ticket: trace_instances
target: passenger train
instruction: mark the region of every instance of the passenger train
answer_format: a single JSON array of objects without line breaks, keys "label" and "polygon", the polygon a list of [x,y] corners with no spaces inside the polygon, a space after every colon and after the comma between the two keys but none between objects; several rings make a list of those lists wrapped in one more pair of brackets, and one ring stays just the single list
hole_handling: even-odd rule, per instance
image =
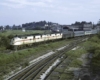
[{"label": "passenger train", "polygon": [[46,34],[44,35],[45,34],[41,35],[37,34],[39,35],[35,35],[21,36],[17,36],[12,39],[10,44],[14,46],[20,45],[29,44],[41,42],[51,40],[60,39],[64,36],[62,35],[64,34],[60,33],[53,34],[55,33],[51,34]]},{"label": "passenger train", "polygon": [[11,38],[11,42],[10,45],[14,46],[18,46],[23,45],[36,43],[46,41],[59,39],[73,37],[86,36],[94,34],[97,34],[98,32],[99,31],[95,29],[95,30],[86,31],[82,31],[68,30],[69,31],[63,30],[63,32],[61,33],[55,33],[47,34],[39,35],[41,34],[36,35],[32,35],[22,36],[17,36],[12,39]]}]

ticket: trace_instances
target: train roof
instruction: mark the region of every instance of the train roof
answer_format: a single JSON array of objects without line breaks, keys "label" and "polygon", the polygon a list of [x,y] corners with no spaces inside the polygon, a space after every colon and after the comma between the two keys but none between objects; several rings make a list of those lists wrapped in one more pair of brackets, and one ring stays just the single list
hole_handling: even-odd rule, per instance
[{"label": "train roof", "polygon": [[34,34],[30,34],[22,35],[16,35],[13,37],[21,37],[30,36],[41,35],[43,34],[37,33]]},{"label": "train roof", "polygon": [[21,35],[16,35],[13,37],[21,37],[32,36],[40,35],[44,35],[55,34],[59,33],[62,34],[59,32],[55,33],[53,33],[41,34],[39,33],[33,34]]}]

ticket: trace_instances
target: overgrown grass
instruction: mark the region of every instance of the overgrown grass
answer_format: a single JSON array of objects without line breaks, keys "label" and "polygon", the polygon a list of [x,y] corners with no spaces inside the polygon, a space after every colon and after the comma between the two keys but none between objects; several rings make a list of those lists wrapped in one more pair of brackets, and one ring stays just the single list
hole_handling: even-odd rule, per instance
[{"label": "overgrown grass", "polygon": [[74,75],[74,74],[70,72],[70,73],[65,74],[67,73],[65,73],[61,74],[60,80],[72,80]]},{"label": "overgrown grass", "polygon": [[100,34],[96,35],[90,38],[89,41],[85,42],[84,47],[88,52],[88,53],[92,53],[93,55],[93,56],[90,66],[93,73],[97,73],[100,72]]},{"label": "overgrown grass", "polygon": [[26,30],[26,32],[22,32],[22,30],[8,30],[4,32],[1,32],[0,34],[4,36],[8,36],[13,34],[14,35],[22,35],[29,34],[40,33],[41,34],[45,32],[44,30]]},{"label": "overgrown grass", "polygon": [[[87,51],[83,48],[84,47],[79,45],[83,45],[81,44],[78,45],[81,46],[79,48],[75,50],[71,50],[67,52],[66,51],[66,56],[69,56],[67,58],[67,62],[64,64],[66,65],[65,69],[61,69],[62,72],[61,73],[60,80],[72,80],[74,77],[74,73],[72,72],[75,72],[70,69],[73,68],[73,69],[76,68],[80,68],[81,67],[83,63],[79,58],[81,58],[82,55],[87,53]],[[55,70],[58,71],[59,73],[59,70]]]},{"label": "overgrown grass", "polygon": [[72,61],[69,65],[71,67],[80,67],[82,65],[82,61],[81,61],[77,59],[73,60]]},{"label": "overgrown grass", "polygon": [[66,53],[66,55],[72,58],[73,59],[74,58],[78,58],[83,54],[87,53],[87,52],[82,46],[81,48],[74,50],[72,50]]},{"label": "overgrown grass", "polygon": [[83,48],[81,46],[81,48],[74,50],[72,50],[66,53],[66,54],[69,58],[71,61],[68,67],[80,67],[82,65],[82,61],[78,60],[78,58],[79,58],[83,55],[81,54],[86,54],[88,52]]}]

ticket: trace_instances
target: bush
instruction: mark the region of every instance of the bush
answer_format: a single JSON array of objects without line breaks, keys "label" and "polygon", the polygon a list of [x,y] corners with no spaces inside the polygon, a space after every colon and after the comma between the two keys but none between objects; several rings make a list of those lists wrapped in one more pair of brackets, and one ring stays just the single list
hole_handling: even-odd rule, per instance
[{"label": "bush", "polygon": [[29,62],[27,61],[26,61],[21,65],[24,67],[29,66]]},{"label": "bush", "polygon": [[66,53],[67,56],[71,56],[71,58],[74,58],[72,59],[80,57],[82,54],[86,53],[86,51],[84,49],[80,48],[81,49],[73,50],[72,50]]},{"label": "bush", "polygon": [[69,65],[71,67],[80,67],[82,65],[82,61],[81,61],[77,59],[73,60]]},{"label": "bush", "polygon": [[6,48],[7,47],[1,46],[0,49],[0,51],[4,51]]},{"label": "bush", "polygon": [[89,53],[93,53],[93,57],[91,63],[91,68],[94,73],[99,72],[100,72],[100,34],[99,34],[95,36],[94,36],[88,41],[86,42],[84,46],[85,46],[85,48]]},{"label": "bush", "polygon": [[12,35],[7,36],[1,35],[0,36],[0,48],[4,47],[5,49],[4,50],[8,48],[9,48],[10,44],[10,41],[12,37]]},{"label": "bush", "polygon": [[74,74],[73,73],[69,73],[65,74],[63,73],[60,78],[60,80],[72,80],[74,78]]},{"label": "bush", "polygon": [[100,40],[98,36],[93,36],[90,40],[91,42],[98,43],[100,42]]}]

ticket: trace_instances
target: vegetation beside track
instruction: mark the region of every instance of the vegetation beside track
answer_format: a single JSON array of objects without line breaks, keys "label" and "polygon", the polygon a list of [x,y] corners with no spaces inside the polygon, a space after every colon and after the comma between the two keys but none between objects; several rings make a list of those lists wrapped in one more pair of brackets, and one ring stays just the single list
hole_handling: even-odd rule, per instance
[{"label": "vegetation beside track", "polygon": [[[58,80],[56,79],[63,80],[71,80],[75,77],[76,77],[74,74],[74,70],[77,70],[81,68],[81,67],[84,63],[85,58],[83,61],[82,56],[87,54],[87,51],[83,48],[84,47],[79,45],[82,45],[84,43],[80,44],[76,47],[69,51],[65,53],[67,57],[54,71],[55,72],[51,73],[52,74],[48,77],[51,79],[54,78],[53,80]],[[51,75],[54,73],[55,73],[55,75]],[[76,78],[75,80],[77,80]]]},{"label": "vegetation beside track", "polygon": [[[67,59],[59,66],[61,66],[63,67],[59,69],[58,67],[58,71],[56,68],[56,72],[60,72],[62,74],[59,76],[59,80],[71,80],[76,77],[74,73],[74,71],[78,70],[79,69],[80,69],[83,64],[84,63],[82,59],[81,60],[82,55],[87,54],[87,51],[82,47],[84,46],[79,46],[83,44],[85,43],[83,43],[81,44],[80,44],[79,43],[78,48],[74,49],[76,50],[73,49],[67,52],[66,51],[66,56],[68,56]],[[77,80],[76,78],[75,80]],[[77,72],[77,74],[78,74],[78,73]]]},{"label": "vegetation beside track", "polygon": [[[35,47],[22,50],[16,52],[8,53],[9,54],[5,53],[0,53],[0,74],[1,78],[2,78],[3,75],[5,75],[11,71],[17,68],[18,67],[22,66],[23,67],[27,66],[29,64],[29,60],[31,60],[31,58],[34,59],[39,56],[42,55],[51,50],[55,50],[55,49],[65,45],[71,41],[73,40],[69,39],[71,40],[67,39],[69,40],[62,40],[54,42],[46,43],[41,44]],[[1,79],[0,79],[1,80],[3,79]]]},{"label": "vegetation beside track", "polygon": [[84,45],[86,50],[87,50],[89,54],[90,52],[92,56],[91,65],[90,63],[91,71],[92,72],[94,73],[92,74],[100,74],[100,34],[97,35],[93,37],[89,40],[87,42],[86,41]]},{"label": "vegetation beside track", "polygon": [[72,50],[70,51],[66,53],[66,54],[71,61],[71,64],[70,62],[69,67],[75,67],[75,68],[83,66],[82,65],[82,61],[77,58],[79,58],[84,54],[88,53],[82,48],[78,48],[80,49]]}]

